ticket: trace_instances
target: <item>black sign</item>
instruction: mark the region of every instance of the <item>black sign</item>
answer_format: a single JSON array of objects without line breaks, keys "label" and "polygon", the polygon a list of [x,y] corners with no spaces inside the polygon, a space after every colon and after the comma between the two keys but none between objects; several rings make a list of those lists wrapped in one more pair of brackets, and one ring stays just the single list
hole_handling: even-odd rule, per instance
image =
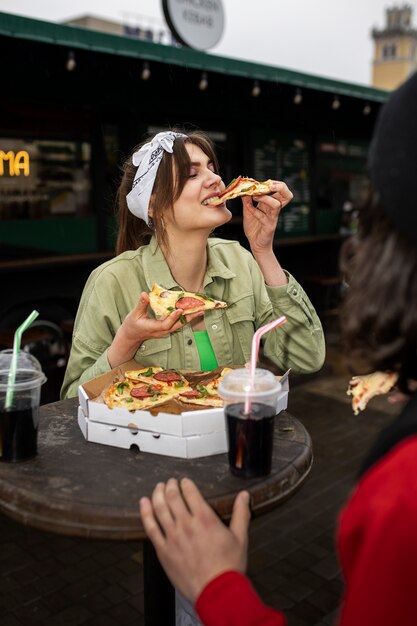
[{"label": "black sign", "polygon": [[279,221],[278,234],[296,235],[309,234],[311,229],[310,208],[310,191],[309,172],[310,168],[308,147],[306,142],[302,137],[276,134],[268,134],[263,131],[254,134],[253,149],[253,176],[260,181],[268,179],[281,180],[287,184],[294,196],[293,200],[282,212]]}]

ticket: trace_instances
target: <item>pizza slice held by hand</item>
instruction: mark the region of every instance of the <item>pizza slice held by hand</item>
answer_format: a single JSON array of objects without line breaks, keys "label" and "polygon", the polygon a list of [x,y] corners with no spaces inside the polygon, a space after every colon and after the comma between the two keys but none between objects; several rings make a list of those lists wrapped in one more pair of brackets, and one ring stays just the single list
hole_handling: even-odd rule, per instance
[{"label": "pizza slice held by hand", "polygon": [[388,393],[393,388],[397,381],[398,375],[393,372],[384,372],[378,371],[368,375],[353,376],[349,383],[347,394],[352,396],[352,408],[355,415],[359,415],[359,411],[363,411],[366,407],[369,401],[375,396]]},{"label": "pizza slice held by hand", "polygon": [[272,186],[274,181],[270,179],[262,182],[256,181],[255,179],[246,177],[239,176],[232,180],[222,193],[217,196],[214,196],[208,199],[203,203],[206,205],[213,206],[217,206],[227,201],[245,195],[265,195],[270,193],[273,191]]},{"label": "pizza slice held by hand", "polygon": [[165,289],[158,284],[154,284],[152,290],[149,294],[150,306],[154,313],[157,319],[162,320],[166,318],[169,314],[177,309],[183,310],[183,315],[214,309],[223,308],[227,308],[227,303],[222,301],[216,300],[204,294],[190,292]]}]

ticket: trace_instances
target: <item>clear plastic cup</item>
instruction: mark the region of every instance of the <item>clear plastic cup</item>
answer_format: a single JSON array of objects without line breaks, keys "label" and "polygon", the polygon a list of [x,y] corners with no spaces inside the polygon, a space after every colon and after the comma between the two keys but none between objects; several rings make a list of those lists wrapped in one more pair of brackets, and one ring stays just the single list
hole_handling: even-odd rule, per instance
[{"label": "clear plastic cup", "polygon": [[0,460],[12,462],[22,461],[34,457],[37,453],[37,440],[41,386],[47,380],[37,359],[28,352],[18,351],[15,380],[12,389],[12,403],[7,407],[8,380],[13,352],[12,350],[2,350],[0,354]]},{"label": "clear plastic cup", "polygon": [[268,475],[271,471],[273,444],[274,422],[278,396],[281,390],[281,385],[270,371],[262,369],[256,369],[253,385],[247,368],[234,370],[226,376],[219,385],[218,392],[225,405],[226,426],[229,446],[228,452],[230,469],[233,475],[250,478]]}]

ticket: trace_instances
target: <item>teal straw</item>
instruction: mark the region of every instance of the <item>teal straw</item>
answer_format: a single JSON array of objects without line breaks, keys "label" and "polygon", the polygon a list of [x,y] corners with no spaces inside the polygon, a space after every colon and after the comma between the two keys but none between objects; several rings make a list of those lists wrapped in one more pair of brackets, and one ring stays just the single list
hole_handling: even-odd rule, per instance
[{"label": "teal straw", "polygon": [[5,409],[7,410],[11,407],[13,400],[13,390],[15,381],[17,364],[17,359],[21,344],[21,338],[23,333],[38,316],[40,312],[34,310],[22,324],[17,329],[14,335],[13,350],[11,362],[8,377],[8,384],[6,394]]}]

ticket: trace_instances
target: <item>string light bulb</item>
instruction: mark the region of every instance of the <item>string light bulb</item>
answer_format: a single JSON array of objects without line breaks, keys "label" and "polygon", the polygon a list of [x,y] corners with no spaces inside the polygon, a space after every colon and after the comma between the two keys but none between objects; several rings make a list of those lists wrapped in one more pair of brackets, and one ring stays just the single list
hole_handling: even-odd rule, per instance
[{"label": "string light bulb", "polygon": [[259,83],[256,79],[253,84],[252,90],[251,93],[252,97],[256,97],[255,98],[259,96],[261,92],[261,88]]},{"label": "string light bulb", "polygon": [[146,60],[143,64],[141,75],[141,79],[145,81],[149,79],[151,75],[151,72],[149,64]]},{"label": "string light bulb", "polygon": [[76,64],[75,55],[73,51],[71,49],[68,54],[68,57],[66,63],[66,67],[67,71],[71,72],[76,68]]},{"label": "string light bulb", "polygon": [[205,91],[207,89],[208,85],[208,80],[207,73],[205,72],[203,72],[198,86],[201,91]]},{"label": "string light bulb", "polygon": [[363,109],[363,115],[367,116],[368,115],[371,113],[371,106],[368,104],[366,104]]},{"label": "string light bulb", "polygon": [[295,105],[300,105],[302,102],[303,98],[301,89],[297,88],[294,96],[293,101]]},{"label": "string light bulb", "polygon": [[333,110],[337,110],[340,108],[341,104],[339,99],[338,96],[334,96],[332,103],[332,105],[331,105]]}]

